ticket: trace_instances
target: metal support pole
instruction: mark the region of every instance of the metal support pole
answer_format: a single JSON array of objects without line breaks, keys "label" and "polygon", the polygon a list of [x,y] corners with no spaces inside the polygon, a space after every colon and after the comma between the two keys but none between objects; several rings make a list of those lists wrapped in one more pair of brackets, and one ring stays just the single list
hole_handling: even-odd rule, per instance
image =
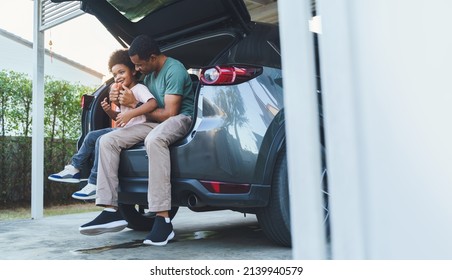
[{"label": "metal support pole", "polygon": [[44,160],[44,32],[40,31],[41,7],[41,0],[34,0],[34,18],[33,51],[33,84],[32,125],[32,169],[31,214],[32,219],[43,218],[43,208],[44,192],[43,188]]}]

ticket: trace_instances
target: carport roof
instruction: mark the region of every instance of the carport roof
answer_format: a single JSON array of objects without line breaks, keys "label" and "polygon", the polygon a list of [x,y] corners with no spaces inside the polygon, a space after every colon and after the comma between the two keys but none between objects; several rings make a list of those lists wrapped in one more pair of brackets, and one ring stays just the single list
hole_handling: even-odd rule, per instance
[{"label": "carport roof", "polygon": [[278,23],[277,0],[244,0],[250,14],[253,21],[261,22],[274,23]]}]

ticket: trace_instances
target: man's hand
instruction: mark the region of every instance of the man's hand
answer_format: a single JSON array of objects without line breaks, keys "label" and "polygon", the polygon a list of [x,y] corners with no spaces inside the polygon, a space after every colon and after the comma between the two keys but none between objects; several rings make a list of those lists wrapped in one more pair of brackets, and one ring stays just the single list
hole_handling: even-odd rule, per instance
[{"label": "man's hand", "polygon": [[119,92],[121,93],[119,96],[119,103],[124,106],[132,108],[135,108],[138,102],[130,89],[123,85],[122,88],[124,89]]},{"label": "man's hand", "polygon": [[110,101],[117,105],[118,106],[120,106],[119,100],[120,92],[121,88],[122,90],[122,84],[117,83],[113,83],[110,88],[109,97]]},{"label": "man's hand", "polygon": [[126,111],[128,112],[120,113],[119,113],[116,119],[117,126],[120,127],[124,127],[130,120],[133,117],[131,111]]}]

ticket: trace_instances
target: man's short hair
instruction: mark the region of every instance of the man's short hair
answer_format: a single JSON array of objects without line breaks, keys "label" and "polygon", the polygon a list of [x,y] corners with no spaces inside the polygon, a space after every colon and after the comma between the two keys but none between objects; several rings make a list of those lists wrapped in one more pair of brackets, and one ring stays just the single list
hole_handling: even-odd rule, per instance
[{"label": "man's short hair", "polygon": [[161,53],[160,49],[157,43],[154,39],[147,35],[139,35],[134,39],[129,48],[128,52],[129,56],[139,55],[137,56],[142,60],[147,60],[149,59],[151,55],[160,55]]}]

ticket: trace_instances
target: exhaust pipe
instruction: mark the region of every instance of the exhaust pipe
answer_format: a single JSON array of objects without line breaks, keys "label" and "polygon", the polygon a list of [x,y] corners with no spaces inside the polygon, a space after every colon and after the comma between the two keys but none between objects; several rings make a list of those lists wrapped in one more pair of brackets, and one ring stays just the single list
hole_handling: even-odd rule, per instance
[{"label": "exhaust pipe", "polygon": [[205,206],[205,204],[201,202],[199,198],[194,194],[191,194],[188,196],[187,203],[190,208],[196,208]]}]

